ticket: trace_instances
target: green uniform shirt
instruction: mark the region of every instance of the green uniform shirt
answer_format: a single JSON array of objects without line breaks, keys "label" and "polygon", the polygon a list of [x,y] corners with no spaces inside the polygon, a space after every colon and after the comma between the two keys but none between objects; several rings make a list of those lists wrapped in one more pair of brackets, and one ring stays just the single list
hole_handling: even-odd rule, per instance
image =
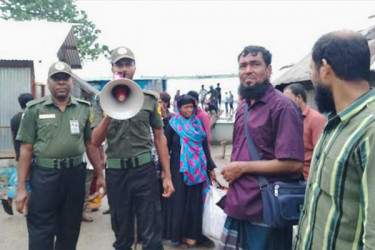
[{"label": "green uniform shirt", "polygon": [[85,142],[90,140],[91,134],[90,111],[90,107],[89,103],[75,98],[71,96],[68,105],[63,113],[53,102],[51,96],[45,97],[28,103],[28,107],[22,120],[16,139],[24,143],[33,144],[33,154],[38,157],[57,159],[78,156],[85,152]]},{"label": "green uniform shirt", "polygon": [[[163,125],[161,118],[157,110],[158,106],[157,100],[155,96],[144,92],[144,102],[141,110],[135,117],[125,120],[120,120],[112,119],[107,132],[107,145],[106,154],[108,158],[127,158],[134,157],[138,155],[152,150],[152,143],[150,126],[155,129],[161,129]],[[103,117],[103,111],[100,106],[100,102],[98,97],[94,110],[94,116],[93,127],[95,127],[99,124]]]},{"label": "green uniform shirt", "polygon": [[352,249],[375,249],[375,199],[368,196],[375,193],[375,92],[372,90],[357,100],[350,106],[338,114],[330,118],[314,151],[308,180],[304,206],[299,225],[299,230],[295,240],[294,249],[308,250],[335,249],[341,250]]}]

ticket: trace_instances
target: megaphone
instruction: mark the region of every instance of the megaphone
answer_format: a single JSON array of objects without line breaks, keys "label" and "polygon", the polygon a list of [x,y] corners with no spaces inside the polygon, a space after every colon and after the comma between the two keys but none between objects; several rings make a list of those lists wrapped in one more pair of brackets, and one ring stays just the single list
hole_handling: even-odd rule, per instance
[{"label": "megaphone", "polygon": [[129,119],[135,116],[141,109],[143,105],[144,100],[144,96],[142,91],[138,84],[131,80],[126,78],[117,79],[110,82],[105,85],[100,95],[100,104],[103,110],[106,114],[112,118],[119,120],[124,120]]}]

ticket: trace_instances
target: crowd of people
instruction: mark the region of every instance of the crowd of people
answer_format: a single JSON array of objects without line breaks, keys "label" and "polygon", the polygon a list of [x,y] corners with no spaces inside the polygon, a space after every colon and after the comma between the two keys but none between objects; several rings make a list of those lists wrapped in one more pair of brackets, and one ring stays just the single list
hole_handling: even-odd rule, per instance
[{"label": "crowd of people", "polygon": [[[214,114],[219,114],[219,112],[221,105],[222,101],[222,97],[220,83],[217,83],[217,87],[215,88],[211,85],[209,86],[209,90],[206,90],[204,85],[202,83],[199,93],[199,101],[201,105],[201,106],[205,111],[210,113],[214,112]],[[234,97],[231,91],[227,92],[225,92],[224,100],[225,108],[225,114],[228,115],[228,114],[233,115],[234,113],[233,102],[234,104]]]},{"label": "crowd of people", "polygon": [[[309,106],[306,89],[299,83],[288,85],[281,93],[270,84],[272,53],[262,46],[247,46],[238,54],[239,81],[238,94],[241,100],[235,113],[233,136],[233,148],[229,164],[220,169],[220,173],[229,184],[227,193],[218,204],[227,215],[220,239],[218,249],[373,249],[375,245],[375,222],[372,217],[375,207],[370,195],[373,190],[374,176],[375,94],[370,88],[370,51],[366,40],[360,33],[349,31],[337,31],[321,36],[312,49],[311,74],[318,111]],[[171,96],[167,92],[157,93],[145,90],[143,107],[138,114],[128,120],[115,120],[102,111],[99,95],[91,113],[89,104],[71,96],[72,83],[70,66],[62,62],[52,64],[48,74],[48,85],[52,96],[28,102],[28,108],[19,115],[20,127],[14,140],[20,143],[16,207],[19,212],[26,213],[29,236],[29,249],[76,249],[81,222],[92,178],[85,184],[85,177],[95,175],[95,192],[108,197],[115,249],[131,249],[135,239],[135,227],[143,249],[163,249],[162,239],[167,239],[172,246],[184,244],[190,248],[203,243],[202,220],[206,197],[215,178],[215,164],[210,151],[210,119],[207,112],[217,112],[222,100],[220,84],[207,90],[203,86],[199,92],[193,91],[183,94],[177,91],[172,104],[174,112],[170,112]],[[266,221],[265,207],[271,205],[264,199],[263,192],[270,182],[300,182],[307,181],[304,206],[295,209],[300,215],[298,230],[293,240],[293,224],[284,218],[286,224],[275,226]],[[135,56],[129,48],[120,47],[112,50],[111,61],[113,75],[122,72],[126,78],[133,79],[135,71]],[[233,94],[229,91],[223,96],[227,114],[233,112]],[[156,149],[158,160],[155,165],[151,152]],[[21,108],[25,108],[25,98],[20,97]],[[275,190],[274,196],[283,195],[283,190]],[[86,162],[90,162],[93,170],[86,170]],[[32,192],[26,186],[29,180]],[[84,153],[88,159],[83,162]]]}]

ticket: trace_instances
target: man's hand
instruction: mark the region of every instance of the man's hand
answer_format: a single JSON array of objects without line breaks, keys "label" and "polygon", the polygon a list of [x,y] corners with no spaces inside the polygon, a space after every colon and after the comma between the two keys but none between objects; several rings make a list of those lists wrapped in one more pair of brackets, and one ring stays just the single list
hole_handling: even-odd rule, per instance
[{"label": "man's hand", "polygon": [[163,192],[162,196],[166,198],[170,197],[175,191],[171,178],[172,177],[165,177],[163,180]]},{"label": "man's hand", "polygon": [[[96,189],[98,192],[100,196],[100,198],[102,198],[106,195],[107,191],[106,188],[106,184],[103,176],[99,176],[96,181]],[[99,191],[102,190],[102,192]]]},{"label": "man's hand", "polygon": [[229,165],[225,166],[221,173],[226,181],[229,183],[231,183],[235,181],[237,179],[243,174],[241,166],[237,163],[239,162],[231,162]]},{"label": "man's hand", "polygon": [[29,198],[29,195],[26,189],[27,188],[19,188],[21,187],[17,188],[17,194],[15,199],[16,207],[17,211],[22,214],[26,213],[27,209],[28,202]]}]

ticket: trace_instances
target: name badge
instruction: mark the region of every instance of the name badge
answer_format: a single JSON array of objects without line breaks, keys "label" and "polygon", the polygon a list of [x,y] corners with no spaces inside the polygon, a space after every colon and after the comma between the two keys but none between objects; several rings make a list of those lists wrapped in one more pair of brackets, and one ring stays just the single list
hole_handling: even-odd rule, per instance
[{"label": "name badge", "polygon": [[79,124],[78,120],[70,120],[70,130],[71,134],[80,134]]},{"label": "name badge", "polygon": [[52,119],[56,118],[56,115],[54,114],[40,114],[39,117],[39,119]]}]

